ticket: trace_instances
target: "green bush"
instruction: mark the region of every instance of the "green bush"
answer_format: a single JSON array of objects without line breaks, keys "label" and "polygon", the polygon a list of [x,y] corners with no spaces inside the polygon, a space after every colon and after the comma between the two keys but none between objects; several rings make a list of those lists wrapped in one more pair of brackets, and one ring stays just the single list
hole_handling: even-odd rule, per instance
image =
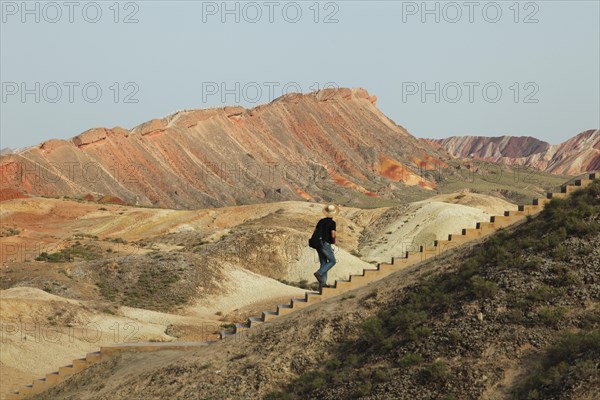
[{"label": "green bush", "polygon": [[398,327],[402,327],[406,329],[410,327],[420,323],[426,318],[427,314],[423,311],[419,310],[421,304],[420,304],[418,300],[413,304],[405,306],[399,306],[395,311],[390,317],[388,323],[394,328]]},{"label": "green bush", "polygon": [[475,296],[480,299],[492,298],[496,294],[498,289],[497,285],[493,282],[486,280],[478,275],[474,275],[470,280],[471,285],[471,289]]},{"label": "green bush", "polygon": [[4,227],[0,227],[0,237],[8,237],[12,236],[19,235],[21,231],[17,228],[9,227],[8,228]]},{"label": "green bush", "polygon": [[552,280],[554,285],[561,287],[567,287],[572,286],[577,284],[581,281],[578,275],[573,271],[565,265],[561,265],[556,267],[551,270],[554,276]]},{"label": "green bush", "polygon": [[512,398],[516,400],[545,399],[550,398],[561,398],[560,394],[570,387],[587,381],[592,377],[597,376],[597,361],[600,357],[600,331],[570,333],[563,336],[556,345],[547,350],[535,372],[523,382],[512,389]]},{"label": "green bush", "polygon": [[463,340],[463,337],[461,333],[457,330],[450,330],[448,333],[448,339],[450,343],[455,345],[459,343]]},{"label": "green bush", "polygon": [[558,290],[551,287],[547,285],[543,285],[538,286],[531,291],[526,297],[533,302],[547,302],[555,298],[562,293]]},{"label": "green bush", "polygon": [[388,370],[384,369],[378,369],[373,373],[372,377],[373,381],[378,382],[385,382],[389,380],[390,378],[390,374]]},{"label": "green bush", "polygon": [[504,315],[507,322],[517,324],[521,324],[525,320],[525,316],[522,310],[516,309],[512,309],[507,311]]},{"label": "green bush", "polygon": [[412,327],[408,329],[406,333],[407,337],[409,340],[414,342],[419,341],[430,336],[431,336],[432,332],[431,329],[425,326],[420,326],[418,327]]},{"label": "green bush", "polygon": [[560,244],[554,248],[552,252],[552,255],[554,259],[562,261],[569,261],[571,255],[569,250],[567,246],[563,244]]},{"label": "green bush", "polygon": [[364,340],[368,343],[372,345],[379,345],[383,340],[384,336],[383,323],[378,317],[374,316],[366,319],[361,325],[362,336]]},{"label": "green bush", "polygon": [[537,315],[539,320],[542,324],[550,326],[554,326],[564,319],[565,316],[568,310],[563,307],[543,307],[538,310]]},{"label": "green bush", "polygon": [[527,271],[539,271],[543,263],[543,259],[539,256],[535,256],[530,259],[525,261],[522,263],[522,267]]},{"label": "green bush", "polygon": [[429,364],[422,369],[422,372],[427,379],[435,380],[437,381],[445,379],[449,374],[449,368],[446,362],[442,361],[436,361]]},{"label": "green bush", "polygon": [[399,364],[402,367],[407,368],[411,366],[420,364],[423,360],[422,355],[410,353],[405,355],[400,359]]},{"label": "green bush", "polygon": [[354,396],[356,397],[360,397],[365,396],[370,394],[372,389],[372,384],[368,382],[363,382],[365,383],[360,384],[356,390],[355,389]]},{"label": "green bush", "polygon": [[297,382],[299,386],[298,388],[300,392],[308,392],[321,387],[326,383],[326,376],[324,373],[317,371],[309,371],[309,372],[302,374],[299,378]]}]

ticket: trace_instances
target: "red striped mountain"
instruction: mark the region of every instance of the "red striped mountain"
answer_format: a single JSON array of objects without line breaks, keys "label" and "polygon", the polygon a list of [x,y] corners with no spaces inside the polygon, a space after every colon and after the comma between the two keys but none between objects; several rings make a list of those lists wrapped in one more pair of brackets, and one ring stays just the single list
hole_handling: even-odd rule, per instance
[{"label": "red striped mountain", "polygon": [[456,157],[462,158],[466,157],[502,163],[508,165],[518,165],[530,167],[554,174],[576,175],[581,173],[600,169],[600,130],[588,130],[577,135],[560,144],[555,145],[530,137],[503,136],[499,137],[465,136],[454,136],[443,139],[422,139],[428,143],[437,145]]},{"label": "red striped mountain", "polygon": [[0,170],[2,181],[0,188],[5,192],[35,195],[82,197],[91,194],[95,197],[110,196],[132,204],[176,208],[199,208],[273,201],[309,199],[353,202],[368,201],[374,197],[391,198],[411,185],[414,192],[435,188],[434,173],[421,172],[443,167],[450,157],[432,145],[417,139],[387,117],[376,106],[376,98],[363,89],[327,89],[308,94],[288,94],[269,103],[250,109],[235,107],[180,111],[161,119],[155,119],[128,130],[121,128],[97,128],[89,130],[69,140],[49,140],[39,145],[2,156]]}]

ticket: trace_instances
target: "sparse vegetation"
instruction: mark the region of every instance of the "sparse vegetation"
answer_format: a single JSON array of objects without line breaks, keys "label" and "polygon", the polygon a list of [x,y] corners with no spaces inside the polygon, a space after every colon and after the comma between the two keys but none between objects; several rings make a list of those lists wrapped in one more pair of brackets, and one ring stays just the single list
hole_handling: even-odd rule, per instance
[{"label": "sparse vegetation", "polygon": [[418,354],[410,353],[405,355],[400,359],[399,364],[401,367],[406,368],[416,365],[420,364],[423,360],[422,356]]},{"label": "sparse vegetation", "polygon": [[316,282],[312,282],[310,283],[306,280],[302,280],[295,282],[290,281],[283,279],[278,279],[278,281],[286,285],[291,286],[297,287],[308,290],[318,291],[319,289],[319,284]]},{"label": "sparse vegetation", "polygon": [[105,240],[110,242],[123,244],[127,244],[128,243],[125,239],[118,237],[120,238],[106,238]]},{"label": "sparse vegetation", "polygon": [[600,357],[600,331],[596,330],[591,332],[569,333],[565,335],[553,346],[545,352],[535,372],[513,390],[512,397],[516,400],[533,400],[551,398],[571,388],[578,383],[598,379],[598,369],[597,364]]},{"label": "sparse vegetation", "polygon": [[95,235],[84,233],[76,233],[72,236],[75,238],[81,238],[94,239],[98,240],[100,238],[96,235]]},{"label": "sparse vegetation", "polygon": [[19,235],[21,232],[21,230],[15,227],[0,227],[0,237],[7,237]]},{"label": "sparse vegetation", "polygon": [[436,361],[429,364],[422,369],[422,372],[425,378],[425,379],[437,381],[445,379],[449,374],[449,368],[447,363],[443,361]]},{"label": "sparse vegetation", "polygon": [[215,280],[220,276],[221,272],[203,268],[202,259],[194,255],[188,255],[177,252],[157,253],[160,257],[156,258],[149,254],[138,256],[121,257],[98,264],[94,269],[95,281],[101,296],[111,302],[121,305],[160,311],[169,311],[176,307],[184,304],[198,294],[198,287],[202,287],[208,292],[216,290]]},{"label": "sparse vegetation", "polygon": [[[600,182],[595,182],[585,190],[575,192],[568,200],[553,199],[537,218],[532,218],[514,231],[499,231],[480,246],[476,246],[456,271],[424,276],[420,282],[402,293],[397,300],[378,309],[377,313],[364,319],[358,327],[359,334],[357,338],[341,345],[325,368],[306,372],[288,384],[283,391],[271,393],[266,399],[294,399],[319,397],[329,386],[349,385],[347,392],[356,397],[377,393],[377,387],[381,380],[362,372],[383,361],[391,363],[390,368],[382,372],[382,377],[398,376],[395,370],[417,373],[422,384],[427,384],[430,389],[442,384],[453,377],[453,358],[426,357],[409,351],[400,356],[393,356],[398,349],[419,349],[434,337],[436,351],[442,354],[447,350],[468,348],[469,344],[458,329],[450,330],[441,335],[432,329],[441,320],[455,318],[459,305],[472,305],[476,309],[501,298],[506,308],[497,318],[505,323],[520,325],[553,331],[568,324],[571,317],[568,309],[560,300],[569,295],[567,288],[584,284],[576,268],[565,265],[565,260],[571,260],[574,255],[569,240],[597,235],[600,231]],[[597,331],[567,336],[551,349],[543,359],[538,371],[514,390],[514,399],[547,399],[578,383],[585,382],[597,376],[597,361],[600,356],[600,335]],[[598,317],[588,313],[578,319],[579,326],[598,327]],[[510,274],[516,281],[509,285],[497,283],[498,276]],[[361,299],[360,304],[366,306],[377,296],[375,292]],[[442,398],[456,399],[462,396],[446,392]],[[584,254],[593,254],[590,249]]]},{"label": "sparse vegetation", "polygon": [[538,310],[537,315],[540,322],[545,325],[551,326],[555,326],[564,318],[567,313],[567,309],[563,307],[543,307]]},{"label": "sparse vegetation", "polygon": [[94,260],[101,258],[102,251],[97,245],[89,243],[82,244],[81,242],[77,241],[72,245],[51,253],[42,252],[34,259],[37,261],[41,261],[53,263],[70,262],[74,261],[77,259],[82,259],[87,261]]},{"label": "sparse vegetation", "polygon": [[354,249],[349,252],[349,253],[354,256],[359,258],[363,256],[362,255],[358,249]]}]

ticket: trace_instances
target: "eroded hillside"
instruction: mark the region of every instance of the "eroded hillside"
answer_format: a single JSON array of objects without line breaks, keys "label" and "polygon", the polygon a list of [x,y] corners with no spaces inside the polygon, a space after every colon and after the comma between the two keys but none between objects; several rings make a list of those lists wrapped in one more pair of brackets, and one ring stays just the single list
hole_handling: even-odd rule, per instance
[{"label": "eroded hillside", "polygon": [[[286,202],[202,210],[173,210],[142,208],[116,204],[101,204],[91,201],[33,197],[3,201],[2,206],[2,235],[0,284],[2,288],[0,306],[2,325],[11,328],[3,343],[0,370],[3,381],[12,383],[1,388],[6,391],[100,346],[127,341],[200,341],[214,339],[222,328],[302,294],[306,288],[315,287],[313,273],[318,264],[315,252],[305,245],[315,223],[321,216],[321,205],[309,202]],[[466,221],[488,220],[490,214],[516,207],[507,201],[489,196],[464,192],[437,196],[431,200],[400,206],[364,210],[344,206],[337,218],[339,237],[336,253],[338,264],[331,272],[330,280],[343,279],[362,270],[383,256],[386,261],[419,244],[421,240],[440,239],[462,227]],[[32,328],[63,332],[62,340],[49,342]],[[103,334],[97,339],[87,340],[86,329]],[[430,213],[432,207],[452,211],[448,213]],[[115,327],[130,329],[115,336]],[[68,332],[75,332],[74,341],[69,341]]]},{"label": "eroded hillside", "polygon": [[497,399],[501,398],[588,399],[598,398],[600,349],[598,330],[600,326],[600,253],[596,244],[600,241],[600,182],[596,182],[566,200],[554,199],[540,215],[512,229],[496,234],[480,245],[398,272],[383,280],[280,318],[277,322],[218,343],[204,350],[161,358],[142,354],[125,354],[107,362],[99,363],[37,398],[42,399],[93,399],[172,398],[274,399],[313,398],[329,399],[350,398],[381,399],[396,398]]},{"label": "eroded hillside", "polygon": [[532,137],[503,136],[499,137],[469,136],[455,136],[442,139],[424,139],[429,143],[440,146],[451,154],[457,157],[483,160],[500,163],[506,165],[521,166],[557,174],[574,175],[588,171],[593,171],[600,168],[600,130],[592,129],[581,133],[559,144],[553,145]]},{"label": "eroded hillside", "polygon": [[356,205],[385,205],[385,200],[422,195],[436,186],[435,171],[446,167],[447,154],[415,138],[376,108],[376,98],[363,89],[327,89],[308,94],[290,94],[252,109],[236,107],[180,111],[162,119],[154,119],[130,130],[97,128],[89,130],[69,140],[52,140],[2,157],[0,171],[2,189],[6,197],[17,197],[25,194],[48,195],[67,195],[73,197],[107,198],[137,205],[183,209],[310,199]]}]

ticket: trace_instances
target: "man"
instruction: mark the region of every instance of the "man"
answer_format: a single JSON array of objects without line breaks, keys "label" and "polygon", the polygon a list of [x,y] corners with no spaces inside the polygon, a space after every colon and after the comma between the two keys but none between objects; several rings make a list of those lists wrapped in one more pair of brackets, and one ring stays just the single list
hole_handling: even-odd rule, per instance
[{"label": "man", "polygon": [[320,265],[320,269],[316,272],[314,274],[321,287],[330,287],[327,283],[327,272],[337,263],[331,245],[336,243],[336,223],[332,217],[338,214],[339,210],[337,206],[333,204],[329,204],[322,209],[325,217],[318,221],[315,231],[320,232],[320,236],[322,240],[322,246],[316,249],[319,257]]}]

